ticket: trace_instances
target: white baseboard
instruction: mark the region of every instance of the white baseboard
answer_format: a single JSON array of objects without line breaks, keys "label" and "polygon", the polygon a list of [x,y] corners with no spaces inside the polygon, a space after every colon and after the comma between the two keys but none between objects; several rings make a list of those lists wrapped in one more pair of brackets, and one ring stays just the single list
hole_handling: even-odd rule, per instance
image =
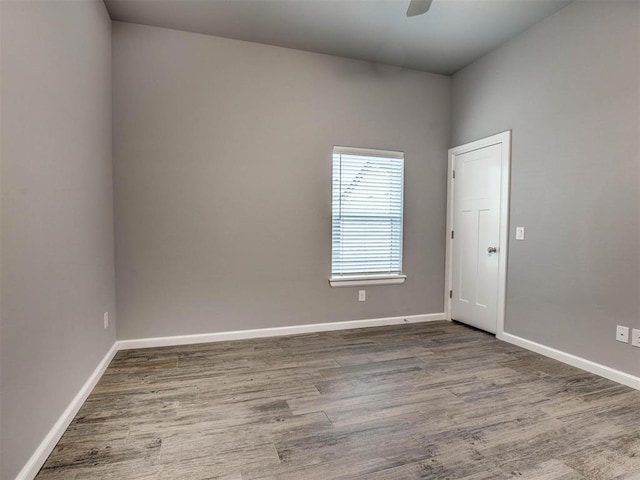
[{"label": "white baseboard", "polygon": [[99,380],[118,350],[117,342],[115,342],[59,418],[55,424],[47,434],[15,479],[16,480],[33,480],[73,419]]},{"label": "white baseboard", "polygon": [[[258,338],[339,330],[446,320],[445,313],[428,314],[393,317],[281,327],[201,334],[125,340],[116,341],[49,432],[14,480],[33,480],[51,452],[110,363],[117,351],[128,349],[201,343]],[[522,338],[508,333],[500,333],[497,337],[502,340],[628,386],[640,390],[640,378],[582,358]]]},{"label": "white baseboard", "polygon": [[255,329],[201,334],[122,340],[117,342],[118,350],[124,350],[129,349],[180,345],[226,341],[289,335],[371,327],[444,320],[446,319],[444,313],[427,314],[359,320],[301,325],[293,326]]},{"label": "white baseboard", "polygon": [[65,410],[40,444],[14,480],[33,480],[81,407],[101,377],[118,350],[161,346],[180,345],[277,336],[325,331],[361,328],[380,326],[445,320],[445,313],[416,315],[338,322],[282,327],[201,334],[126,340],[116,341]]},{"label": "white baseboard", "polygon": [[497,338],[507,342],[521,347],[581,369],[627,386],[640,390],[640,377],[635,376],[606,366],[544,345],[511,334],[504,332],[497,335]]}]

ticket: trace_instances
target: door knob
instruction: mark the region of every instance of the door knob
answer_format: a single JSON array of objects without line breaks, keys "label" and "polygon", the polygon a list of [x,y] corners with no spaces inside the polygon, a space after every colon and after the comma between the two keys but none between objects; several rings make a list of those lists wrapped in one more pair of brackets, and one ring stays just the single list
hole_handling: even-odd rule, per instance
[{"label": "door knob", "polygon": [[487,252],[491,254],[492,253],[496,253],[497,251],[497,247],[488,247]]}]

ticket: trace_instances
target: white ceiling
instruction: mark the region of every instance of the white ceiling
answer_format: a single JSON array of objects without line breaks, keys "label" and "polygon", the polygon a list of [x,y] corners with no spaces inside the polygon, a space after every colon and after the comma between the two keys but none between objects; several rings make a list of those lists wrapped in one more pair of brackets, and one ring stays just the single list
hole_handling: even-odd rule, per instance
[{"label": "white ceiling", "polygon": [[405,17],[409,0],[104,0],[113,20],[157,26],[352,58],[445,74],[452,74],[530,26],[566,6],[572,0],[433,0],[430,11],[423,15],[411,18]]}]

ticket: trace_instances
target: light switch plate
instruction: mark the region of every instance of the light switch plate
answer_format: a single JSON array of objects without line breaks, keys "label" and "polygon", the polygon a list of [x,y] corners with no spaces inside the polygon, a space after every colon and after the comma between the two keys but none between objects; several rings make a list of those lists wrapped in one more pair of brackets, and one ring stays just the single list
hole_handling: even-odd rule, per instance
[{"label": "light switch plate", "polygon": [[525,227],[523,226],[519,226],[521,227],[516,227],[516,240],[524,240],[525,236]]},{"label": "light switch plate", "polygon": [[628,343],[629,341],[629,327],[623,326],[618,325],[616,331],[616,340],[624,343]]}]

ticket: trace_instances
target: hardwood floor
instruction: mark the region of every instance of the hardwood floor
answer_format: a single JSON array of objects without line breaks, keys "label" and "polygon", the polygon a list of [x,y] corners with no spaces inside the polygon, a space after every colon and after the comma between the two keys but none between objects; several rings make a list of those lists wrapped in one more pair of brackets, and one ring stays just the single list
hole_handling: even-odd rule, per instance
[{"label": "hardwood floor", "polygon": [[37,476],[37,480],[126,479],[312,480],[317,479],[510,479],[563,480],[640,479],[640,392],[499,341],[487,334],[453,323],[428,323],[242,341],[120,351]]}]

